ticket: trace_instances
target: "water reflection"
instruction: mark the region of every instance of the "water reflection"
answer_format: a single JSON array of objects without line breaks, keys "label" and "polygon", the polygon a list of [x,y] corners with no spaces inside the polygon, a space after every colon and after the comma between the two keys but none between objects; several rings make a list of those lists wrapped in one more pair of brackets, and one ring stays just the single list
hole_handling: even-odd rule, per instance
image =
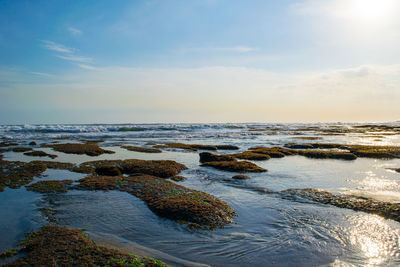
[{"label": "water reflection", "polygon": [[351,218],[350,222],[349,237],[350,242],[353,246],[358,247],[367,259],[366,266],[387,265],[395,261],[400,262],[400,229],[395,229],[390,225],[388,221],[378,216],[372,215],[358,215]]}]

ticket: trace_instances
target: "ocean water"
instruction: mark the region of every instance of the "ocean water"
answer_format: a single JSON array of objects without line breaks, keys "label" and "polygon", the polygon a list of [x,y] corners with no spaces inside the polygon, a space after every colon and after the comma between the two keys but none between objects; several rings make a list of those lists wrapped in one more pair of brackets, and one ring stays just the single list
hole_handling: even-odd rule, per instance
[{"label": "ocean water", "polygon": [[[184,164],[189,168],[180,174],[188,178],[178,184],[212,194],[228,202],[238,214],[234,222],[224,228],[210,231],[191,229],[174,221],[158,217],[140,199],[123,192],[92,192],[72,190],[64,194],[44,195],[27,191],[23,188],[17,190],[7,189],[0,193],[0,249],[10,248],[16,245],[26,232],[36,229],[47,222],[39,211],[51,204],[57,224],[84,229],[96,240],[119,247],[148,248],[147,253],[164,259],[176,265],[187,266],[196,263],[214,266],[337,266],[400,266],[400,223],[374,215],[312,202],[289,200],[274,192],[290,188],[317,188],[336,193],[351,194],[384,201],[400,202],[400,174],[387,168],[400,168],[400,159],[383,160],[362,158],[352,161],[325,159],[312,159],[296,156],[253,162],[269,171],[265,173],[249,173],[250,180],[231,180],[232,173],[199,166],[199,152],[186,151],[178,149],[165,149],[163,153],[152,154],[127,151],[119,146],[124,145],[150,146],[157,143],[174,142],[205,144],[235,144],[243,151],[255,146],[282,146],[291,142],[316,142],[400,146],[400,132],[379,128],[366,131],[362,128],[353,128],[359,124],[332,123],[328,124],[156,124],[82,125],[0,125],[0,137],[5,140],[11,139],[24,146],[33,141],[39,143],[58,142],[77,142],[81,140],[104,140],[100,145],[117,153],[93,157],[60,153],[47,148],[39,149],[58,156],[54,161],[79,163],[99,159],[170,159]],[[84,175],[62,170],[46,170],[46,177],[36,179],[81,179]],[[4,152],[4,160],[30,161],[38,159],[18,153]],[[321,138],[316,140],[304,140],[303,137]],[[387,126],[400,126],[400,123],[391,123]],[[217,153],[230,153],[233,151],[220,151]]]}]

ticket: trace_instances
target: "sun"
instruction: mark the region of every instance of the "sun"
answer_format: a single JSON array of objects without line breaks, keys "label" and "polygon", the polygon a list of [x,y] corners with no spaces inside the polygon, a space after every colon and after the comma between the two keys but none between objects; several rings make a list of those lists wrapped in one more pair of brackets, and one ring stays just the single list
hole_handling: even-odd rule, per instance
[{"label": "sun", "polygon": [[348,8],[348,15],[354,20],[365,22],[374,22],[376,23],[384,21],[391,16],[396,5],[396,0],[348,0],[349,7]]}]

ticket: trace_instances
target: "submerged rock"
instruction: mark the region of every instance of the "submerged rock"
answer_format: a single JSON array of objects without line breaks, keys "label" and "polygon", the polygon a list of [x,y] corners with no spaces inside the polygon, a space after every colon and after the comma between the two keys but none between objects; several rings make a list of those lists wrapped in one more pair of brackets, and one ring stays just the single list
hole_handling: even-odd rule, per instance
[{"label": "submerged rock", "polygon": [[314,201],[325,204],[329,204],[337,207],[351,209],[357,211],[361,211],[373,214],[376,214],[388,219],[392,219],[400,222],[400,203],[395,203],[379,201],[348,195],[338,195],[328,192],[316,189],[310,188],[306,188],[304,189],[288,189],[280,192],[284,195],[289,196],[296,196],[305,198]]},{"label": "submerged rock", "polygon": [[246,175],[235,175],[231,177],[234,179],[242,180],[246,179],[250,179],[250,177]]},{"label": "submerged rock", "polygon": [[95,176],[83,178],[79,180],[79,185],[74,188],[88,190],[116,190],[125,191],[142,199],[149,207],[154,212],[160,216],[184,223],[186,223],[193,227],[208,228],[222,227],[226,224],[233,222],[233,218],[235,214],[234,210],[225,202],[213,196],[203,192],[187,188],[164,179],[148,175],[139,174],[134,176],[126,177]]},{"label": "submerged rock", "polygon": [[21,266],[110,266],[114,267],[121,266],[168,266],[162,262],[149,258],[144,258],[133,255],[130,255],[115,249],[111,249],[97,245],[91,240],[81,231],[64,227],[56,226],[43,226],[40,231],[29,234],[24,241],[21,242],[21,248],[12,250],[11,256],[21,253],[21,257],[11,262],[5,264],[6,267]]},{"label": "submerged rock", "polygon": [[33,148],[21,147],[14,147],[16,148],[12,148],[11,151],[19,153],[24,152],[31,151],[32,149]]},{"label": "submerged rock", "polygon": [[159,149],[151,148],[140,147],[136,146],[126,145],[127,146],[122,146],[120,147],[130,151],[140,152],[147,153],[161,153],[163,152]]},{"label": "submerged rock", "polygon": [[221,155],[215,154],[208,152],[202,152],[200,153],[199,154],[201,163],[215,161],[234,161],[236,160],[234,156],[230,155]]},{"label": "submerged rock", "polygon": [[98,156],[105,153],[107,154],[111,154],[115,153],[114,151],[106,150],[94,143],[87,143],[83,144],[77,143],[65,143],[61,144],[47,144],[41,145],[45,147],[50,147],[56,151],[65,153],[70,154],[85,154],[89,156]]},{"label": "submerged rock", "polygon": [[206,162],[200,165],[202,166],[206,166],[211,167],[222,170],[234,172],[240,172],[244,173],[249,172],[266,172],[267,170],[258,166],[255,164],[251,162],[245,161],[216,161],[212,162]]},{"label": "submerged rock", "polygon": [[30,185],[27,185],[26,187],[28,191],[33,191],[41,193],[60,193],[67,192],[67,185],[70,185],[74,182],[71,180],[49,180],[45,181],[39,181]]},{"label": "submerged rock", "polygon": [[166,144],[161,144],[155,145],[152,147],[159,148],[172,148],[183,149],[192,151],[205,150],[209,150],[214,151],[219,149],[220,150],[234,150],[239,149],[239,147],[232,145],[209,145],[193,144],[173,143],[164,143]]}]

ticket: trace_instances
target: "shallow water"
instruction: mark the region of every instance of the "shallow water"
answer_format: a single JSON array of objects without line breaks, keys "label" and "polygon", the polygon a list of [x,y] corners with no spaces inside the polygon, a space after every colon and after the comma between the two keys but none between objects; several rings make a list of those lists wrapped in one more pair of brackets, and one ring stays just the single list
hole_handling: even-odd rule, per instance
[{"label": "shallow water", "polygon": [[[400,174],[385,168],[400,168],[400,159],[384,160],[360,158],[354,161],[325,159],[319,160],[296,156],[253,162],[269,171],[265,173],[250,173],[250,180],[234,180],[230,177],[235,174],[206,167],[200,167],[198,153],[171,149],[158,154],[151,154],[128,151],[119,147],[120,144],[144,145],[148,143],[175,142],[207,144],[233,144],[239,146],[241,151],[254,146],[281,146],[290,142],[332,142],[355,144],[399,145],[399,135],[387,135],[377,141],[360,133],[346,133],[342,135],[322,135],[320,131],[296,131],[296,129],[314,126],[325,128],[331,125],[301,125],[237,124],[195,125],[179,124],[173,125],[153,124],[149,125],[83,125],[1,126],[0,132],[3,137],[12,138],[20,143],[57,141],[64,142],[81,139],[106,139],[100,145],[116,152],[95,157],[65,154],[46,148],[36,148],[58,156],[54,161],[79,163],[99,159],[172,159],[184,164],[190,168],[180,173],[188,179],[178,183],[185,186],[212,194],[228,202],[238,214],[233,224],[213,231],[194,230],[170,220],[158,217],[138,198],[123,192],[92,192],[72,190],[64,194],[44,196],[21,189],[16,190],[8,189],[0,193],[0,217],[2,222],[0,249],[10,248],[23,237],[23,233],[39,227],[45,222],[39,211],[51,201],[56,223],[77,228],[84,228],[90,234],[124,240],[124,244],[131,242],[186,260],[217,266],[244,266],[250,264],[256,266],[321,266],[325,265],[340,266],[398,266],[400,262],[400,223],[373,215],[307,201],[296,201],[282,198],[277,192],[284,189],[313,187],[337,193],[352,194],[392,202],[400,202]],[[85,175],[62,170],[46,170],[46,177],[36,179],[79,179]],[[4,152],[4,159],[27,161],[39,159],[12,152]],[[264,131],[248,131],[252,128],[269,128],[279,127],[284,130]],[[309,141],[296,138],[303,136],[321,136],[321,140]],[[124,127],[145,129],[140,131],[118,131]],[[350,125],[338,125],[346,130]],[[234,151],[222,151],[229,154]]]}]

